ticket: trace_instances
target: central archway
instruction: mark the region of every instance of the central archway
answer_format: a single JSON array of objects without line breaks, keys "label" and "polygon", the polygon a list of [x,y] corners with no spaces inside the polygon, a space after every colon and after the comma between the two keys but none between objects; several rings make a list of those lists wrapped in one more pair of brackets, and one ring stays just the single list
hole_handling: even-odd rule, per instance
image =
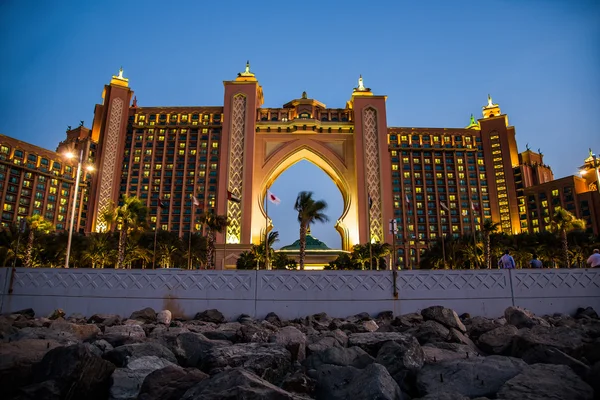
[{"label": "central archway", "polygon": [[343,250],[350,250],[353,244],[359,243],[358,216],[356,182],[354,168],[352,136],[348,135],[344,138],[336,138],[315,140],[309,136],[291,138],[287,135],[276,136],[272,135],[257,135],[257,149],[264,149],[263,156],[255,158],[253,185],[253,189],[257,193],[252,197],[257,200],[252,207],[251,237],[253,243],[259,243],[264,234],[266,217],[264,206],[266,191],[279,176],[291,166],[303,160],[309,161],[325,172],[332,180],[341,192],[343,204],[343,211],[335,223],[335,228],[341,236],[341,245]]}]

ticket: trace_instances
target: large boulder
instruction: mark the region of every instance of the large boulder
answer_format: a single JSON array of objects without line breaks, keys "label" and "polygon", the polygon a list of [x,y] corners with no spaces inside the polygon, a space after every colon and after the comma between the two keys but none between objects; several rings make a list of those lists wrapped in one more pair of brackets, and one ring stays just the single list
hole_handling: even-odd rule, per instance
[{"label": "large boulder", "polygon": [[587,342],[578,330],[566,327],[548,327],[537,325],[530,329],[521,329],[513,339],[511,353],[512,356],[521,358],[530,348],[542,345],[556,348],[569,355],[576,358],[583,356],[586,343]]},{"label": "large boulder", "polygon": [[280,384],[281,388],[288,392],[295,393],[308,396],[313,399],[316,385],[316,381],[299,371],[292,374],[288,374],[284,379],[281,385]]},{"label": "large boulder", "polygon": [[482,396],[493,397],[505,382],[519,374],[529,366],[523,361],[514,357],[494,356],[445,361],[440,363],[426,364],[421,370],[417,378],[417,388],[422,396],[439,392],[456,392],[468,397],[475,397]]},{"label": "large boulder", "polygon": [[454,310],[440,306],[432,306],[422,310],[421,314],[425,320],[432,320],[440,323],[448,328],[454,328],[459,330],[464,333],[467,331],[466,328]]},{"label": "large boulder", "polygon": [[156,319],[157,323],[168,326],[171,324],[172,318],[172,314],[170,310],[163,310],[159,312],[158,312],[156,316]]},{"label": "large boulder", "polygon": [[166,347],[158,343],[148,342],[143,343],[139,343],[120,346],[103,354],[103,358],[113,363],[118,367],[127,367],[128,363],[133,360],[141,357],[150,356],[155,356],[164,359],[173,363],[177,363],[177,360],[174,355],[173,352]]},{"label": "large boulder", "polygon": [[501,326],[505,325],[506,321],[502,318],[503,319],[491,319],[479,316],[476,316],[468,320],[468,323],[466,323],[467,331],[471,339],[476,341],[479,337],[485,333],[495,329]]},{"label": "large boulder", "polygon": [[198,368],[201,362],[213,347],[231,346],[231,342],[224,341],[210,340],[200,333],[185,332],[178,335],[173,342],[168,342],[167,346],[173,353],[182,367],[194,367]]},{"label": "large boulder", "polygon": [[103,334],[99,338],[103,339],[110,343],[114,348],[125,344],[144,342],[147,336],[143,328],[138,325],[115,325],[106,327]]},{"label": "large boulder", "polygon": [[593,389],[578,376],[569,367],[562,365],[557,365],[535,364],[528,368],[518,375],[507,381],[500,389],[497,394],[497,399],[508,400],[538,400],[557,399],[580,400],[592,400],[594,396]]},{"label": "large boulder", "polygon": [[251,371],[263,379],[277,385],[290,369],[292,364],[290,352],[282,346],[275,344],[251,343],[239,343],[229,346],[225,346],[219,347],[215,346],[207,350],[205,356],[201,358],[199,368],[203,371],[212,374],[219,372],[226,368],[241,367]]},{"label": "large boulder", "polygon": [[373,363],[363,369],[359,369],[349,366],[344,367],[332,365],[323,365],[318,371],[317,384],[315,392],[317,399],[338,400],[345,400],[349,399],[358,400],[369,400],[373,399],[384,400],[402,400],[403,396],[399,387],[385,368],[381,364]]},{"label": "large boulder", "polygon": [[94,314],[88,319],[88,323],[100,324],[106,326],[110,326],[119,325],[121,322],[121,318],[119,315],[113,314]]},{"label": "large boulder", "polygon": [[101,330],[97,325],[93,324],[79,324],[71,323],[66,321],[61,318],[53,321],[49,327],[52,331],[53,330],[60,332],[68,332],[81,341],[88,341],[92,340],[101,334]]},{"label": "large boulder", "polygon": [[206,310],[202,312],[197,313],[194,318],[194,320],[197,320],[206,322],[221,323],[225,322],[225,318],[221,312],[215,309],[209,309],[211,310]]},{"label": "large boulder", "polygon": [[413,328],[408,329],[405,333],[410,334],[415,336],[421,345],[428,343],[443,342],[448,341],[450,337],[450,329],[449,329],[440,323],[432,320],[429,320]]},{"label": "large boulder", "polygon": [[308,370],[313,369],[317,369],[323,365],[328,364],[340,366],[350,366],[361,369],[374,362],[375,359],[359,347],[341,348],[343,347],[332,347],[325,350],[317,352],[312,354],[305,360],[304,365]]},{"label": "large boulder", "polygon": [[436,363],[444,361],[453,360],[467,359],[476,357],[480,357],[480,353],[473,350],[470,346],[457,343],[435,342],[437,343],[428,343],[421,347],[423,349],[425,363]]},{"label": "large boulder", "polygon": [[15,394],[19,388],[32,382],[32,368],[34,364],[39,362],[49,350],[62,346],[59,342],[53,340],[31,339],[24,339],[15,342],[5,343],[0,343],[0,385],[3,395],[9,398]]},{"label": "large boulder", "polygon": [[74,333],[67,331],[62,331],[54,329],[50,329],[49,327],[26,327],[21,329],[20,329],[14,334],[9,337],[9,341],[17,341],[25,339],[40,339],[58,342],[65,346],[75,345],[81,341]]},{"label": "large boulder", "polygon": [[155,310],[149,307],[133,312],[129,318],[130,320],[134,320],[141,321],[145,323],[155,323],[157,319],[157,314]]},{"label": "large boulder", "polygon": [[307,340],[306,335],[293,326],[287,326],[282,328],[277,332],[273,333],[269,338],[269,342],[279,344],[285,347],[292,354],[292,362],[299,361],[303,361],[306,357],[306,346]]},{"label": "large boulder", "polygon": [[156,370],[147,375],[143,382],[137,400],[179,400],[184,394],[190,388],[203,380],[208,378],[208,375],[194,368],[182,368],[178,366],[168,366],[164,368]]},{"label": "large boulder", "polygon": [[401,344],[393,341],[386,342],[380,349],[376,358],[376,362],[384,366],[399,386],[405,392],[410,392],[416,378],[417,374],[424,365],[424,353],[416,338],[413,337],[412,343]]},{"label": "large boulder", "polygon": [[155,356],[143,356],[132,360],[127,363],[127,367],[123,368],[117,368],[112,375],[110,390],[110,400],[133,400],[137,398],[144,381],[147,376],[154,371],[162,369],[166,367],[175,367],[176,365],[171,362]]},{"label": "large boulder", "polygon": [[518,329],[513,325],[505,325],[496,328],[485,333],[480,336],[478,342],[479,347],[485,352],[489,354],[504,355],[509,355],[511,351],[513,339],[518,333]]},{"label": "large boulder", "polygon": [[520,329],[523,328],[531,328],[538,325],[549,327],[550,325],[548,322],[541,318],[536,316],[528,310],[519,307],[511,306],[506,309],[504,313],[505,318],[508,324],[513,325]]},{"label": "large boulder", "polygon": [[393,332],[368,332],[366,333],[354,333],[349,335],[348,340],[348,347],[355,346],[360,347],[375,358],[383,344],[389,341],[394,341],[409,348],[413,343],[413,337],[405,333]]},{"label": "large boulder", "polygon": [[58,394],[57,399],[67,398],[72,399],[103,400],[107,398],[111,375],[115,369],[114,365],[104,360],[97,354],[97,350],[94,346],[87,344],[79,344],[66,347],[58,347],[49,351],[33,369],[33,380],[34,384],[25,390],[33,398],[45,398],[46,388],[51,387],[54,394]]},{"label": "large boulder", "polygon": [[348,336],[342,330],[337,329],[332,331],[325,331],[318,334],[311,335],[307,336],[308,343],[307,346],[307,355],[315,352],[322,351],[328,348],[333,347],[346,347],[348,342]]},{"label": "large boulder", "polygon": [[241,368],[235,368],[233,369],[224,371],[214,375],[209,378],[202,381],[191,388],[181,398],[181,400],[221,400],[225,399],[272,400],[300,400],[303,398],[286,391],[259,377],[251,372]]},{"label": "large boulder", "polygon": [[590,367],[589,366],[557,349],[543,345],[539,345],[531,348],[523,354],[522,359],[529,364],[545,364],[564,365],[568,366],[583,379],[587,377],[590,371]]}]

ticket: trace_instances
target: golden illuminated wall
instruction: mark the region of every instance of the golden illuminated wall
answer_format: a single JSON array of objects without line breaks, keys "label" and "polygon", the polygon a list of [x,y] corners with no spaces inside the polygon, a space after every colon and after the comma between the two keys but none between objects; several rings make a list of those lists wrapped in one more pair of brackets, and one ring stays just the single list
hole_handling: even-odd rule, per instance
[{"label": "golden illuminated wall", "polygon": [[369,108],[364,111],[363,121],[364,123],[364,135],[365,145],[364,149],[366,182],[369,201],[368,207],[370,230],[370,236],[369,240],[372,242],[383,242],[382,210],[381,187],[380,171],[381,170],[378,147],[377,126],[377,112],[373,108]]},{"label": "golden illuminated wall", "polygon": [[[246,113],[246,96],[239,94],[233,98],[231,121],[231,133],[229,147],[229,153],[228,179],[229,185],[227,189],[239,198],[242,198],[243,186],[244,158],[244,140]],[[226,239],[226,243],[240,243],[241,239],[241,203],[237,203],[232,201],[227,201],[227,214],[229,222]]]}]

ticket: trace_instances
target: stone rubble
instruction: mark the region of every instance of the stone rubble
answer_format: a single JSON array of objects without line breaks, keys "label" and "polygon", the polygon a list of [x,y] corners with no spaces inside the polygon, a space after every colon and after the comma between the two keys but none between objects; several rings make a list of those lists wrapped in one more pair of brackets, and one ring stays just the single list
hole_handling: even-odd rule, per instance
[{"label": "stone rubble", "polygon": [[0,316],[0,383],[3,399],[26,400],[40,399],[131,400],[261,399],[272,400],[346,399],[433,400],[539,399],[600,400],[600,319],[592,307],[580,308],[575,315],[537,316],[525,309],[510,306],[499,318],[472,317],[441,306],[433,306],[416,313],[394,317],[392,312],[384,312],[374,317],[362,312],[341,320],[322,313],[287,321],[271,312],[261,321],[242,314],[236,321],[228,321],[219,310],[198,310],[193,319],[182,319],[168,310],[142,309],[125,318],[119,315],[97,314],[87,317],[59,309],[47,316],[38,316],[30,309]]}]

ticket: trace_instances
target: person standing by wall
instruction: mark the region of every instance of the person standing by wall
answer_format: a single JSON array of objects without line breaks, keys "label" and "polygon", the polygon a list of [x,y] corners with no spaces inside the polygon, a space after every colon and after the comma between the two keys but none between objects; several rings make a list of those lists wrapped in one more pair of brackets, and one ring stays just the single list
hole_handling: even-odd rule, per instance
[{"label": "person standing by wall", "polygon": [[515,267],[515,262],[513,257],[509,254],[509,250],[505,250],[505,252],[503,256],[499,259],[498,264],[499,268],[508,269],[514,269]]},{"label": "person standing by wall", "polygon": [[532,259],[529,263],[531,268],[543,268],[543,265],[541,260],[539,260],[536,254],[534,254],[532,255]]},{"label": "person standing by wall", "polygon": [[592,255],[587,259],[587,263],[588,265],[589,263],[592,268],[600,268],[600,250],[598,249],[594,249]]}]

